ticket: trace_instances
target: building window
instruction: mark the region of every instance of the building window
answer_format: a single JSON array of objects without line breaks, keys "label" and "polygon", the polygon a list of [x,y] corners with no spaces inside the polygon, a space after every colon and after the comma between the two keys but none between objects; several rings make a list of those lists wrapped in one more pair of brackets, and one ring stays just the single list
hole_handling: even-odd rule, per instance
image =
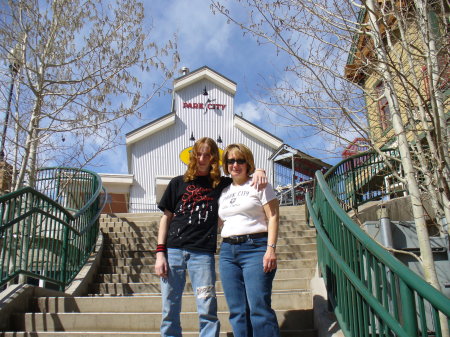
[{"label": "building window", "polygon": [[388,129],[391,125],[391,116],[389,104],[387,99],[385,95],[384,94],[384,81],[381,81],[375,88],[376,94],[378,97],[382,97],[378,100],[378,112],[380,123],[381,128],[383,131]]},{"label": "building window", "polygon": [[[444,54],[438,54],[437,61],[438,59],[438,69],[439,71],[438,76],[439,76],[436,90],[446,91],[450,84],[450,67],[449,56]],[[430,98],[430,86],[427,66],[423,66],[422,68],[424,88],[425,95],[427,100],[431,99]]]},{"label": "building window", "polygon": [[[450,86],[450,57],[448,51],[450,44],[450,27],[447,28],[447,38],[443,38],[440,45],[437,56],[438,78],[436,90],[446,91]],[[424,88],[425,93],[428,101],[430,98],[430,80],[427,67],[425,64],[422,68]]]},{"label": "building window", "polygon": [[[450,83],[450,57],[448,51],[448,43],[446,47],[441,49],[437,57],[438,61],[439,76],[438,89],[443,90],[445,90],[449,87]],[[450,43],[450,38],[448,38],[448,42]]]}]

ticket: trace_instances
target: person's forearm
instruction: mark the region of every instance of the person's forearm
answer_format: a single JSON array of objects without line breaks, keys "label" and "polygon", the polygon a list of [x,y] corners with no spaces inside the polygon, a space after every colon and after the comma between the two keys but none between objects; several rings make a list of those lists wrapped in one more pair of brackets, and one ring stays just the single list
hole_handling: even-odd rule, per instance
[{"label": "person's forearm", "polygon": [[172,212],[166,211],[165,211],[162,217],[161,216],[159,227],[157,240],[157,244],[166,244],[168,231],[170,222],[173,216]]},{"label": "person's forearm", "polygon": [[279,228],[277,219],[274,217],[271,219],[269,219],[268,226],[268,245],[275,245],[277,244],[278,234],[278,228]]},{"label": "person's forearm", "polygon": [[277,243],[279,227],[279,213],[278,200],[273,200],[269,202],[269,203],[264,206],[265,212],[268,219],[268,245],[276,245]]}]

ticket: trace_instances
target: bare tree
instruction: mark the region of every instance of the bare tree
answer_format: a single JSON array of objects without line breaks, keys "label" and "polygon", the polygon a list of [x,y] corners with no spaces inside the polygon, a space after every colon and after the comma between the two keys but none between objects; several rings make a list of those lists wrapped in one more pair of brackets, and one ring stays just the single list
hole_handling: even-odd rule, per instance
[{"label": "bare tree", "polygon": [[[11,126],[8,130],[8,139],[5,150],[16,171],[14,185],[15,190],[26,182],[32,186],[36,169],[43,165],[71,165],[79,167],[89,162],[102,151],[116,145],[125,118],[138,115],[141,107],[155,95],[166,90],[165,83],[172,75],[178,61],[178,56],[175,43],[171,41],[161,47],[151,40],[150,27],[145,27],[143,3],[137,0],[104,1],[98,0],[22,0],[18,1],[3,1],[0,10],[0,57],[9,60],[9,67],[15,71],[5,71],[4,81],[8,82],[13,75],[16,82],[15,108],[11,116]],[[148,84],[143,87],[144,79]]]},{"label": "bare tree", "polygon": [[389,158],[380,150],[384,147],[393,147],[399,149],[402,172],[391,172],[405,185],[411,197],[413,214],[417,230],[425,279],[440,290],[434,266],[427,229],[424,199],[430,199],[436,223],[442,231],[450,218],[450,174],[448,121],[449,105],[448,93],[449,85],[449,3],[445,0],[378,1],[366,0],[355,2],[351,0],[336,1],[290,0],[269,1],[259,0],[239,0],[227,7],[220,1],[212,1],[212,10],[223,14],[232,22],[240,26],[244,33],[253,35],[259,43],[270,43],[280,52],[289,55],[291,63],[286,66],[283,78],[267,89],[267,99],[263,100],[272,116],[290,126],[314,128],[318,131],[348,142],[346,129],[350,128],[356,133],[369,140],[372,148],[388,161],[396,158]]}]

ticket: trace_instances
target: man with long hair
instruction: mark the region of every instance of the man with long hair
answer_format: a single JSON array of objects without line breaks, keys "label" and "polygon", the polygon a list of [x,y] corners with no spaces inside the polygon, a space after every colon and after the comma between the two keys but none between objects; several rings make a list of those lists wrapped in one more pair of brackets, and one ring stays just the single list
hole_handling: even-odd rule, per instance
[{"label": "man with long hair", "polygon": [[[170,182],[158,206],[164,213],[160,221],[156,254],[155,272],[161,277],[162,311],[161,336],[166,337],[182,337],[182,331],[180,317],[182,296],[186,280],[186,272],[188,270],[196,300],[199,319],[200,337],[219,337],[220,323],[217,316],[217,301],[215,289],[215,267],[214,254],[216,250],[218,214],[218,200],[223,189],[231,184],[231,178],[221,177],[219,160],[220,156],[218,147],[213,139],[205,137],[198,140],[194,145],[190,155],[190,161],[184,175],[173,178]],[[253,183],[259,188],[264,188],[267,182],[264,170],[258,170],[253,176]]]}]

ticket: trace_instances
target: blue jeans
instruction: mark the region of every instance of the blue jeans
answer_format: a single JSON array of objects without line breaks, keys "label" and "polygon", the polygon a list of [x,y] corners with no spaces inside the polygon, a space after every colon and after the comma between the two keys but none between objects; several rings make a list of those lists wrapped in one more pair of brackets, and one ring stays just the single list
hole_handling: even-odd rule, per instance
[{"label": "blue jeans", "polygon": [[182,337],[182,331],[180,317],[182,296],[186,280],[186,270],[188,271],[196,299],[197,308],[199,319],[199,337],[218,337],[220,330],[220,323],[217,316],[217,301],[215,289],[215,280],[216,282],[214,254],[210,253],[181,249],[173,249],[169,248],[167,254],[169,269],[167,279],[161,278],[162,308],[161,337]]},{"label": "blue jeans", "polygon": [[230,322],[233,329],[234,337],[280,337],[279,328],[275,312],[271,307],[271,300],[272,284],[275,274],[275,270],[266,274],[263,270],[263,259],[267,246],[267,238],[256,238],[237,244],[233,244],[222,242],[220,250],[220,275],[226,299],[230,312]]}]

